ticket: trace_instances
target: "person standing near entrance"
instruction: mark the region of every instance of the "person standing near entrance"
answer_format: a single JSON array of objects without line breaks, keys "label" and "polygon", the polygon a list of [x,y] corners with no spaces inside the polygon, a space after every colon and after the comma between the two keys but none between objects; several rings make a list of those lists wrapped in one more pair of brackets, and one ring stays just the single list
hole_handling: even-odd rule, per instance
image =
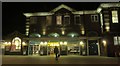
[{"label": "person standing near entrance", "polygon": [[55,58],[57,61],[58,59],[58,55],[59,51],[57,46],[55,46],[54,51],[56,57]]}]

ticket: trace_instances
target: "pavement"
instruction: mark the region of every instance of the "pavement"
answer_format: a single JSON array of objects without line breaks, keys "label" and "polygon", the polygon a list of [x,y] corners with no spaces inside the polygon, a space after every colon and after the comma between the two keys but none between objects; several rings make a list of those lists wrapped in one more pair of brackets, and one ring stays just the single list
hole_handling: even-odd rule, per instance
[{"label": "pavement", "polygon": [[50,56],[45,56],[33,55],[25,56],[11,55],[3,55],[2,58],[2,64],[119,64],[120,62],[119,58],[117,57],[111,57],[97,56],[84,56],[74,55],[60,56],[60,57],[57,62],[55,59],[55,56],[54,55]]}]

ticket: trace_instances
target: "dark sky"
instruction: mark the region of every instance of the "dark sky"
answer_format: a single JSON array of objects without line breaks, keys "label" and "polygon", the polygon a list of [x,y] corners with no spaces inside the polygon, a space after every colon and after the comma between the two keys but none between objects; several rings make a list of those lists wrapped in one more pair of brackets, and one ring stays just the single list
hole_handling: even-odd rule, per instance
[{"label": "dark sky", "polygon": [[91,2],[84,2],[86,3],[80,2],[48,2],[50,3],[44,2],[3,2],[2,5],[2,32],[3,36],[5,36],[12,33],[13,32],[17,30],[18,31],[21,33],[25,34],[25,21],[26,23],[25,18],[26,17],[22,14],[25,12],[38,12],[42,11],[42,12],[46,11],[46,12],[51,10],[60,5],[60,4],[64,4],[74,9],[79,11],[80,10],[89,10],[96,9],[99,5],[101,3]]}]

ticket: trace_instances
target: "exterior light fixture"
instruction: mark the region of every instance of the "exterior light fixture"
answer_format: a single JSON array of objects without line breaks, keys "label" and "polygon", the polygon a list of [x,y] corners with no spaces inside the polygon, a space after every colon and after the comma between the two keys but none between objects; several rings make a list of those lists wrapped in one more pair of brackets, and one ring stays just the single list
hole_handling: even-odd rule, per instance
[{"label": "exterior light fixture", "polygon": [[64,42],[64,45],[67,45],[67,42]]},{"label": "exterior light fixture", "polygon": [[83,41],[80,41],[80,45],[83,45],[84,44]]},{"label": "exterior light fixture", "polygon": [[106,26],[106,31],[109,31],[110,27],[108,26]]},{"label": "exterior light fixture", "polygon": [[8,44],[11,44],[11,42],[8,42]]},{"label": "exterior light fixture", "polygon": [[74,37],[74,34],[70,35],[73,37]]},{"label": "exterior light fixture", "polygon": [[64,42],[60,42],[61,46],[63,43]]},{"label": "exterior light fixture", "polygon": [[44,42],[45,45],[47,45],[47,42]]},{"label": "exterior light fixture", "polygon": [[43,45],[43,42],[39,43],[42,45]]},{"label": "exterior light fixture", "polygon": [[55,37],[57,37],[56,33],[54,36]]},{"label": "exterior light fixture", "polygon": [[26,45],[26,43],[24,42],[22,42],[22,45]]},{"label": "exterior light fixture", "polygon": [[104,40],[102,41],[104,46],[106,46],[107,42]]},{"label": "exterior light fixture", "polygon": [[62,31],[62,35],[66,34],[65,33],[65,31]]},{"label": "exterior light fixture", "polygon": [[7,42],[3,43],[6,44],[7,44]]}]

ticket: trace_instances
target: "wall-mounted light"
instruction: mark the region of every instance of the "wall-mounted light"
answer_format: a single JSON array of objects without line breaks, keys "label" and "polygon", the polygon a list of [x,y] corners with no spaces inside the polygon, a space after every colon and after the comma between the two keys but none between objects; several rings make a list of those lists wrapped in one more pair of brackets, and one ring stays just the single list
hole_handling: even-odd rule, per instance
[{"label": "wall-mounted light", "polygon": [[61,46],[63,43],[64,42],[60,42]]},{"label": "wall-mounted light", "polygon": [[80,45],[83,45],[84,44],[83,41],[80,41]]},{"label": "wall-mounted light", "polygon": [[65,40],[64,45],[67,45],[67,42]]},{"label": "wall-mounted light", "polygon": [[49,43],[45,42],[40,42],[41,45],[47,45]]},{"label": "wall-mounted light", "polygon": [[108,26],[105,27],[107,32],[110,31],[110,27]]},{"label": "wall-mounted light", "polygon": [[66,40],[65,42],[60,42],[60,45],[67,45],[67,44]]},{"label": "wall-mounted light", "polygon": [[72,34],[71,37],[74,37],[74,34]]},{"label": "wall-mounted light", "polygon": [[4,45],[10,45],[12,43],[10,42],[4,42]]},{"label": "wall-mounted light", "polygon": [[104,40],[102,41],[104,46],[106,46],[107,43],[106,40]]},{"label": "wall-mounted light", "polygon": [[65,33],[64,29],[63,31],[62,29],[62,35],[66,34]]},{"label": "wall-mounted light", "polygon": [[22,45],[25,46],[27,44],[24,42],[22,42]]},{"label": "wall-mounted light", "polygon": [[45,45],[47,45],[47,42],[44,42]]},{"label": "wall-mounted light", "polygon": [[41,45],[43,45],[43,42],[40,42]]}]

